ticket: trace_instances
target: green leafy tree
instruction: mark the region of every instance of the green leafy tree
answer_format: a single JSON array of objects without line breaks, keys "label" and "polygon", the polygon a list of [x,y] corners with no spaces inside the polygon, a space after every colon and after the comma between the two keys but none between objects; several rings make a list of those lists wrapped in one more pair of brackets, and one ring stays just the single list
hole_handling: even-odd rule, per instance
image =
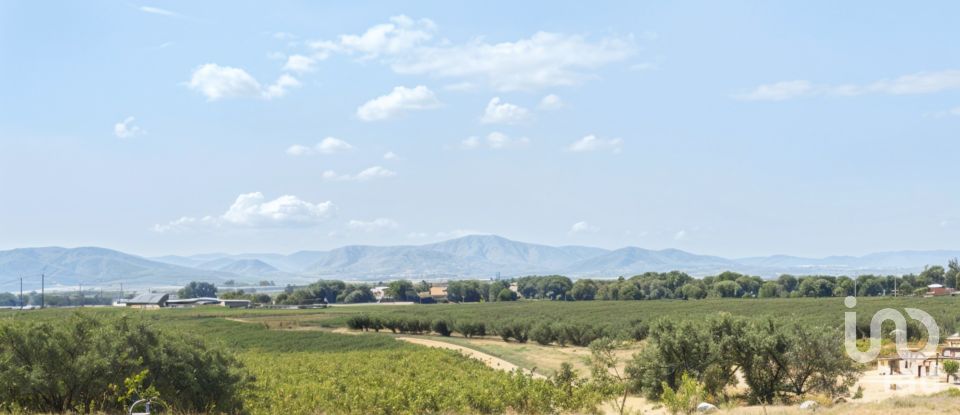
[{"label": "green leafy tree", "polygon": [[761,298],[775,298],[779,297],[781,292],[783,288],[780,284],[772,281],[765,282],[760,288],[758,295]]},{"label": "green leafy tree", "polygon": [[587,279],[580,279],[575,282],[571,288],[570,293],[574,300],[580,301],[593,300],[597,293],[598,289],[597,285],[593,280]]},{"label": "green leafy tree", "polygon": [[419,299],[412,283],[407,280],[397,280],[391,282],[388,286],[387,295],[398,301],[411,301]]},{"label": "green leafy tree", "polygon": [[233,355],[211,346],[186,333],[160,331],[144,318],[126,316],[115,318],[77,313],[63,319],[46,319],[41,322],[18,319],[5,319],[0,322],[0,384],[0,410],[14,408],[34,413],[96,412],[115,413],[124,412],[131,399],[159,396],[173,413],[201,413],[213,408],[228,413],[243,412],[240,395],[248,383],[242,367]]},{"label": "green leafy tree", "polygon": [[178,297],[183,298],[216,297],[218,290],[216,286],[210,283],[193,281],[178,291]]},{"label": "green leafy tree", "polygon": [[954,360],[946,360],[943,365],[943,369],[947,376],[947,382],[949,382],[952,376],[956,381],[956,375],[960,367],[960,363]]},{"label": "green leafy tree", "polygon": [[516,301],[518,297],[517,294],[508,288],[502,288],[497,296],[497,301]]},{"label": "green leafy tree", "polygon": [[603,337],[595,340],[589,344],[591,354],[590,361],[592,381],[597,391],[612,407],[618,414],[623,414],[626,407],[626,402],[629,392],[628,386],[630,381],[628,374],[619,369],[619,360],[616,354],[618,343],[610,338]]}]

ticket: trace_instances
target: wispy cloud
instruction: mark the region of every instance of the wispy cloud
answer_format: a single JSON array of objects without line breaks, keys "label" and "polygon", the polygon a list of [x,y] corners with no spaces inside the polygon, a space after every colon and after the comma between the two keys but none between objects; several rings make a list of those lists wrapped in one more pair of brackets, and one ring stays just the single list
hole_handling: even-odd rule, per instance
[{"label": "wispy cloud", "polygon": [[575,234],[594,233],[600,230],[598,227],[591,225],[585,221],[581,221],[573,224],[568,232],[571,234]]},{"label": "wispy cloud", "polygon": [[612,139],[600,138],[591,134],[584,137],[574,142],[567,147],[567,151],[577,152],[609,151],[616,154],[621,152],[623,141],[621,138],[610,138]]},{"label": "wispy cloud", "polygon": [[355,174],[341,174],[331,170],[327,170],[322,173],[321,178],[326,181],[373,181],[371,180],[390,178],[396,176],[395,172],[380,166],[374,166],[363,170]]},{"label": "wispy cloud", "polygon": [[496,150],[527,147],[530,143],[530,139],[526,137],[513,138],[501,132],[491,132],[484,139],[474,136],[469,137],[461,141],[460,148],[466,150],[473,150],[483,148],[487,148]]},{"label": "wispy cloud", "polygon": [[377,59],[390,67],[395,73],[455,79],[459,82],[447,86],[450,90],[472,88],[478,83],[485,84],[502,91],[539,89],[543,87],[578,84],[595,77],[594,70],[608,64],[625,60],[635,52],[634,36],[609,37],[598,39],[589,39],[584,36],[573,34],[538,32],[529,37],[516,40],[492,43],[480,38],[461,44],[454,44],[436,36],[437,26],[431,19],[416,19],[403,15],[391,17],[388,22],[372,26],[360,34],[344,34],[334,39],[316,40],[307,43],[315,55],[325,58],[333,53],[356,55],[362,60]]},{"label": "wispy cloud", "polygon": [[140,6],[138,9],[143,12],[147,13],[171,17],[180,17],[180,14],[169,10],[156,7],[148,6]]},{"label": "wispy cloud", "polygon": [[297,144],[289,147],[286,151],[287,154],[293,156],[304,156],[316,154],[331,154],[349,151],[355,149],[352,145],[345,141],[334,137],[327,137],[312,146],[306,146]]},{"label": "wispy cloud", "polygon": [[548,94],[541,99],[539,103],[538,108],[542,110],[555,110],[563,108],[565,104],[562,99],[558,96],[554,94]]},{"label": "wispy cloud", "polygon": [[370,221],[356,220],[357,219],[351,220],[346,224],[349,229],[365,232],[375,232],[399,228],[399,224],[395,220],[387,218],[378,218]]},{"label": "wispy cloud", "polygon": [[135,120],[135,117],[129,116],[122,121],[115,124],[113,130],[116,137],[123,139],[130,138],[141,135],[146,134],[146,131],[140,127],[134,124]]},{"label": "wispy cloud", "polygon": [[807,96],[855,96],[871,94],[903,95],[927,94],[960,89],[960,70],[944,70],[931,72],[920,72],[901,76],[891,79],[884,79],[864,84],[816,84],[807,80],[799,80],[785,81],[761,85],[751,90],[733,95],[737,99],[757,101],[780,101]]}]

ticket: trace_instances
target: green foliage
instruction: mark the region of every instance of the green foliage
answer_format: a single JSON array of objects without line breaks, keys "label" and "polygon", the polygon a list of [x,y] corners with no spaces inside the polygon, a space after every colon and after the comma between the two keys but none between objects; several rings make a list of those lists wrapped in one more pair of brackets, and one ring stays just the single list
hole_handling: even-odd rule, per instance
[{"label": "green foliage", "polygon": [[502,288],[497,296],[497,301],[516,301],[518,298],[517,294],[508,288]]},{"label": "green foliage", "polygon": [[414,301],[418,300],[417,292],[411,282],[407,280],[397,280],[389,283],[387,293],[388,296],[397,301]]},{"label": "green foliage", "polygon": [[451,326],[446,320],[439,319],[432,322],[431,326],[431,330],[436,333],[442,336],[447,337],[451,336],[453,330]]},{"label": "green foliage", "polygon": [[819,393],[835,396],[846,395],[863,369],[845,355],[842,347],[843,333],[831,329],[772,319],[748,319],[722,315],[703,323],[688,321],[676,323],[661,320],[652,327],[649,344],[628,364],[627,371],[633,380],[633,387],[651,399],[662,396],[665,386],[677,390],[681,382],[680,375],[685,374],[702,383],[707,394],[716,397],[722,395],[727,386],[736,386],[738,369],[749,391],[746,398],[755,403],[772,403],[777,398]]},{"label": "green foliage", "polygon": [[617,413],[623,414],[626,406],[626,402],[629,392],[628,386],[630,381],[629,375],[619,369],[619,360],[615,352],[619,344],[615,340],[604,337],[591,342],[589,346],[591,353],[590,361],[592,385],[603,400],[607,401]]},{"label": "green foliage", "polygon": [[960,363],[954,360],[946,360],[943,365],[943,369],[947,376],[948,383],[952,376],[956,380],[956,375],[960,367]]},{"label": "green foliage", "polygon": [[152,394],[161,396],[171,409],[182,411],[207,411],[215,409],[232,412],[242,409],[239,393],[246,381],[239,362],[232,355],[181,333],[165,333],[147,321],[127,316],[105,319],[78,313],[67,318],[40,322],[21,320],[0,320],[0,386],[0,403],[8,410],[16,407],[31,411],[50,412],[120,411],[133,398]]},{"label": "green foliage", "polygon": [[486,335],[486,325],[482,322],[462,320],[464,321],[457,321],[454,326],[454,331],[467,338]]},{"label": "green foliage", "polygon": [[691,414],[695,413],[700,402],[702,402],[706,396],[703,386],[695,379],[684,373],[681,378],[680,383],[676,391],[668,385],[664,383],[660,399],[666,409],[672,414]]},{"label": "green foliage", "polygon": [[178,291],[178,296],[181,298],[216,297],[218,291],[216,286],[210,283],[193,281]]},{"label": "green foliage", "polygon": [[543,414],[563,411],[590,412],[597,402],[591,402],[584,386],[578,383],[569,388],[562,388],[547,380],[533,379],[528,375],[498,371],[451,351],[410,346],[398,350],[337,353],[335,358],[320,358],[310,353],[296,353],[275,355],[259,354],[244,356],[257,380],[256,387],[249,390],[244,398],[251,413],[322,413],[377,414],[465,413],[522,413]]}]

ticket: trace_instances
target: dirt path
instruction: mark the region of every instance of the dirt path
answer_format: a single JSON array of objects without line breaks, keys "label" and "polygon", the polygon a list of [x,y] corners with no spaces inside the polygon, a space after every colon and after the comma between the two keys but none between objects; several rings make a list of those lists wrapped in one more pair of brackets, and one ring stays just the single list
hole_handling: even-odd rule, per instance
[{"label": "dirt path", "polygon": [[[518,369],[519,367],[502,359],[470,348],[446,342],[415,337],[397,337],[398,340],[429,347],[439,348],[457,351],[468,357],[478,360],[490,367],[498,370],[511,371]],[[533,374],[534,377],[543,379],[545,376],[538,374]]]}]

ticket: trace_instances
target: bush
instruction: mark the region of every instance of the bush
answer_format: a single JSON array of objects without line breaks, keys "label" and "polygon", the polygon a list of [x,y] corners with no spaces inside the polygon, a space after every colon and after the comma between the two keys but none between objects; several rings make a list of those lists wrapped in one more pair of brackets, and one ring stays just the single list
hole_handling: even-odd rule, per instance
[{"label": "bush", "polygon": [[486,333],[486,325],[482,322],[477,322],[461,321],[456,323],[455,330],[465,337],[468,338],[479,336],[484,336]]},{"label": "bush", "polygon": [[552,329],[550,324],[544,323],[540,323],[535,325],[530,329],[529,336],[536,342],[541,345],[549,345],[555,341],[555,337]]},{"label": "bush", "polygon": [[450,324],[449,324],[444,320],[436,320],[432,322],[431,327],[432,331],[441,335],[441,336],[448,337],[452,334],[452,328]]},{"label": "bush", "polygon": [[239,393],[248,380],[234,356],[180,333],[164,333],[141,319],[92,317],[77,313],[69,318],[38,323],[19,320],[0,321],[0,386],[0,413],[18,408],[31,412],[125,412],[125,406],[139,398],[160,397],[172,412],[206,412],[212,410],[234,413],[242,411]]},{"label": "bush", "polygon": [[684,373],[676,392],[666,383],[662,384],[663,390],[660,399],[663,404],[671,414],[692,414],[696,412],[698,404],[705,398],[705,393],[702,385],[693,378]]}]

